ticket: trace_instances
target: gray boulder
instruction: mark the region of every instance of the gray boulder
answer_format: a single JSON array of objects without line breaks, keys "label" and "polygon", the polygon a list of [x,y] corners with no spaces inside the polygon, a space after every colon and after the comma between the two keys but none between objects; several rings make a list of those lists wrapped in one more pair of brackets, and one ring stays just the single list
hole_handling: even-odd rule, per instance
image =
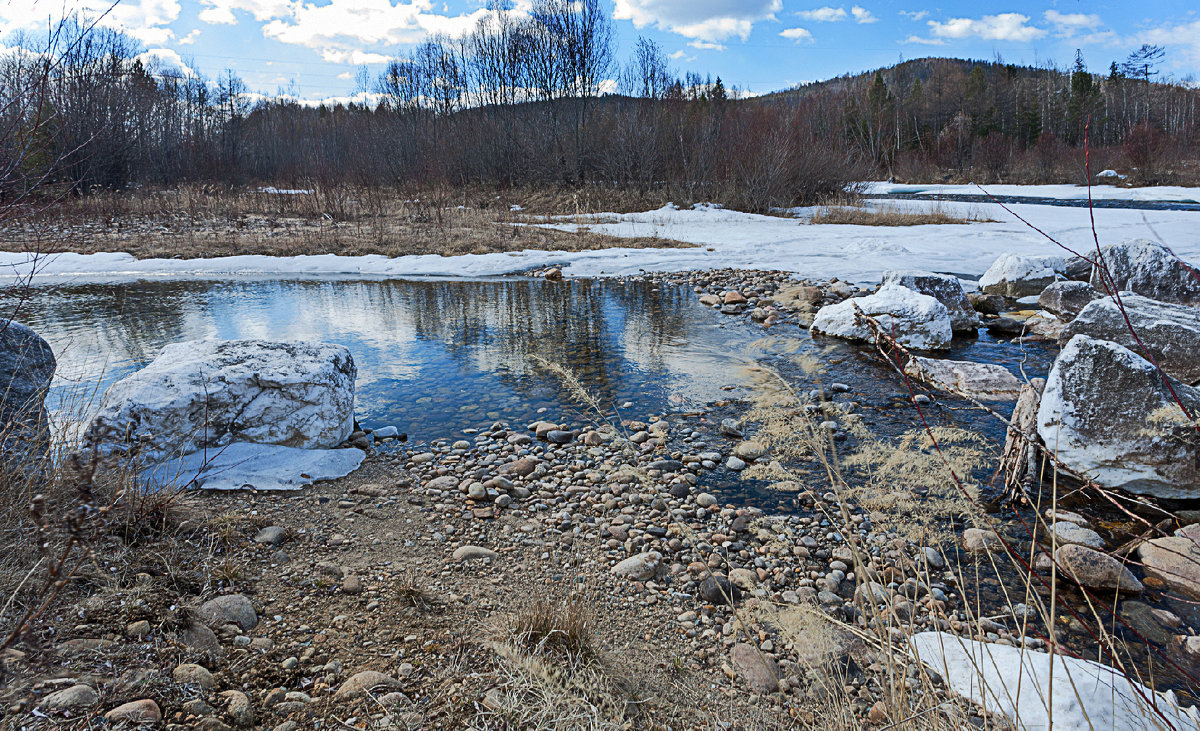
[{"label": "gray boulder", "polygon": [[[1200,438],[1164,384],[1161,376],[1149,362],[1122,345],[1077,334],[1064,347],[1049,374],[1038,411],[1037,430],[1044,443],[1068,467],[1102,485],[1160,497],[1185,499],[1200,497]],[[1200,390],[1171,378],[1171,386],[1191,415],[1200,414]]]},{"label": "gray boulder", "polygon": [[44,400],[56,367],[55,357],[48,343],[27,326],[10,320],[0,319],[0,438],[3,448],[0,457],[0,469],[16,468],[31,465],[47,453],[50,441],[49,427]]},{"label": "gray boulder", "polygon": [[1115,590],[1128,593],[1141,593],[1144,587],[1128,568],[1116,559],[1102,552],[1078,544],[1067,544],[1058,548],[1055,553],[1055,559],[1061,568],[1062,573],[1080,585],[1088,588],[1102,590]]},{"label": "gray boulder", "polygon": [[[1121,298],[1125,313],[1141,341],[1161,368],[1169,375],[1191,384],[1200,383],[1200,309],[1158,301],[1130,293],[1124,293]],[[1060,339],[1064,341],[1079,335],[1116,342],[1141,355],[1143,351],[1131,333],[1121,310],[1111,298],[1102,298],[1087,304],[1065,328]]]},{"label": "gray boulder", "polygon": [[345,346],[310,342],[278,342],[255,340],[203,340],[168,345],[149,366],[117,382],[106,391],[99,412],[84,435],[84,448],[96,447],[103,453],[137,454],[146,462],[159,463],[178,456],[239,442],[309,449],[330,448],[343,443],[353,430],[354,383],[357,367]]},{"label": "gray boulder", "polygon": [[1038,304],[1042,309],[1052,313],[1064,321],[1070,321],[1090,302],[1104,296],[1087,282],[1069,281],[1058,281],[1045,288],[1039,296]]},{"label": "gray boulder", "polygon": [[897,284],[925,295],[935,298],[945,306],[950,317],[952,330],[956,332],[975,332],[979,325],[979,318],[958,278],[950,275],[919,271],[888,271],[883,274],[882,285]]},{"label": "gray boulder", "polygon": [[905,373],[927,383],[961,393],[972,398],[987,400],[1014,400],[1020,395],[1021,383],[1014,375],[1001,365],[929,358],[916,356],[905,366]]},{"label": "gray boulder", "polygon": [[[1179,260],[1164,246],[1156,242],[1144,239],[1137,239],[1105,247],[1101,250],[1103,261],[1118,291],[1130,291],[1159,301],[1190,305],[1200,305],[1200,273],[1195,266],[1190,267]],[[1090,281],[1098,290],[1109,291],[1101,272],[1097,270],[1092,273]]]}]

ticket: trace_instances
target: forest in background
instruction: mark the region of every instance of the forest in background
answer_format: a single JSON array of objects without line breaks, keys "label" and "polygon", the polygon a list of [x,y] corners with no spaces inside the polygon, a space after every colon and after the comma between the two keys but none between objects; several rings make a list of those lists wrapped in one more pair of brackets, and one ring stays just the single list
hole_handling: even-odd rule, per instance
[{"label": "forest in background", "polygon": [[142,65],[135,40],[75,17],[66,20],[33,52],[7,54],[0,62],[0,198],[11,203],[43,185],[79,193],[192,183],[302,187],[350,185],[422,190],[432,186],[571,189],[583,186],[691,201],[710,200],[748,210],[812,203],[840,196],[851,181],[883,177],[902,181],[1083,182],[1085,133],[1092,155],[1092,172],[1115,167],[1132,184],[1200,184],[1200,89],[1158,79],[1163,50],[1147,45],[1101,74],[1090,72],[1078,56],[1073,69],[1035,68],[993,62],[928,58],[758,97],[737,94],[720,79],[676,72],[656,44],[643,38],[621,55],[609,19],[595,0],[537,0],[529,16],[496,11],[463,37],[432,36],[392,62],[379,77],[360,79],[370,103],[311,106],[289,96],[254,94],[230,71],[215,80]]}]

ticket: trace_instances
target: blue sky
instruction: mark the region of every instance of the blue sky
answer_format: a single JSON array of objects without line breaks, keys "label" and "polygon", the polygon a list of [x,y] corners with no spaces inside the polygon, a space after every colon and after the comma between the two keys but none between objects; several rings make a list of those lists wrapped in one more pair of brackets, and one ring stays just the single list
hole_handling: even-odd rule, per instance
[{"label": "blue sky", "polygon": [[[1193,0],[1031,2],[983,3],[953,0],[934,5],[914,0],[867,0],[848,4],[786,0],[600,0],[614,19],[620,60],[626,59],[638,35],[648,36],[663,46],[677,69],[722,76],[726,83],[757,94],[924,56],[1000,58],[1008,62],[1070,64],[1078,47],[1092,70],[1103,70],[1143,43],[1163,44],[1167,51],[1162,71],[1180,80],[1200,76],[1200,6]],[[186,67],[213,78],[229,67],[253,90],[269,93],[286,90],[308,99],[351,96],[356,74],[365,65],[374,76],[386,57],[403,52],[430,31],[462,33],[486,10],[480,0],[120,0],[102,22],[126,31],[144,44],[147,59],[161,66]],[[11,38],[10,30],[46,27],[47,19],[78,8],[95,13],[109,7],[113,0],[0,0],[0,44]],[[526,6],[527,0],[515,0],[516,13]]]}]

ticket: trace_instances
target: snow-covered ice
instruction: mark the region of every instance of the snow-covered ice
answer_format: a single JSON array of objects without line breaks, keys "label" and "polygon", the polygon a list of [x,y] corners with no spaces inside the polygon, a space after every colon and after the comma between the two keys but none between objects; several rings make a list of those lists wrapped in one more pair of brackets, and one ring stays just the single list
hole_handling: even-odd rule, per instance
[{"label": "snow-covered ice", "polygon": [[[476,277],[506,274],[550,266],[560,267],[567,276],[627,275],[645,271],[674,271],[724,268],[781,269],[809,277],[838,277],[855,283],[876,283],[888,269],[920,269],[977,279],[1001,253],[1012,252],[1024,256],[1066,256],[1065,252],[995,204],[947,201],[871,200],[866,205],[922,210],[934,205],[947,214],[987,218],[997,222],[890,227],[807,223],[815,209],[795,209],[788,215],[762,215],[729,210],[711,204],[684,208],[668,205],[652,211],[625,214],[605,213],[534,224],[566,231],[587,230],[618,237],[656,238],[693,244],[690,248],[612,248],[571,252],[534,250],[454,256],[416,255],[399,257],[319,255],[278,257],[252,255],[202,259],[137,259],[124,253],[59,254],[34,262],[29,254],[0,253],[0,275],[27,275],[36,268],[38,277],[46,280],[145,277],[223,278],[233,276],[303,277],[318,276],[401,278],[428,276]],[[1200,261],[1200,211],[1095,209],[1095,219],[1101,245],[1137,238],[1160,237],[1186,260]],[[1077,252],[1094,250],[1088,209],[1015,203],[1009,208]],[[1200,189],[1180,189],[1179,198],[1200,199]],[[1018,186],[1020,194],[1028,194],[1044,186]]]},{"label": "snow-covered ice", "polygon": [[[1068,200],[1087,200],[1089,186],[1064,184],[1030,185],[921,184],[906,184],[882,182],[870,182],[865,185],[863,193],[875,195],[896,195],[949,196],[982,195],[1046,198]],[[1177,186],[1152,186],[1129,188],[1106,185],[1097,185],[1090,187],[1092,200],[1113,200],[1147,202],[1200,203],[1200,189]],[[1114,171],[1105,170],[1096,177],[1121,177]]]},{"label": "snow-covered ice", "polygon": [[365,457],[365,452],[356,448],[326,449],[304,449],[275,445],[236,442],[225,446],[172,459],[142,471],[141,475],[146,487],[156,488],[168,485],[223,490],[254,488],[258,490],[294,490],[321,480],[332,480],[346,476],[358,468]]},{"label": "snow-covered ice", "polygon": [[1200,727],[1195,709],[1181,710],[1171,694],[1160,694],[1129,679],[1118,671],[1091,661],[994,644],[985,644],[942,632],[923,632],[911,639],[914,654],[943,677],[954,692],[971,699],[993,712],[999,711],[1027,731],[1073,731],[1177,729],[1194,731]]}]

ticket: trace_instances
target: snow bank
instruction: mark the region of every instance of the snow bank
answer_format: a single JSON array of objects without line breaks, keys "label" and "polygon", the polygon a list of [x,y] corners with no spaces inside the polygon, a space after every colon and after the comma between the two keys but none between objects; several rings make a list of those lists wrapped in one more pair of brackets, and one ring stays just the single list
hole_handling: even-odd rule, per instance
[{"label": "snow bank", "polygon": [[[993,195],[999,197],[1010,196],[1047,198],[1069,200],[1087,200],[1089,187],[1077,185],[985,185],[981,188],[973,184],[956,185],[938,184],[903,184],[883,182],[872,182],[865,185],[864,193],[874,195],[893,195],[897,194],[931,196]],[[1121,188],[1104,185],[1091,187],[1091,195],[1093,199],[1153,202],[1200,203],[1200,189],[1178,186],[1152,186],[1132,188]],[[1116,175],[1115,171],[1103,171],[1096,177],[1109,177],[1105,173]]]},{"label": "snow bank", "polygon": [[[647,271],[709,270],[721,268],[780,269],[815,278],[837,277],[855,283],[878,283],[884,271],[918,269],[976,278],[1004,251],[1024,256],[1061,256],[1065,253],[994,204],[942,202],[938,207],[953,215],[976,215],[1002,222],[913,226],[896,228],[807,223],[807,208],[788,217],[744,213],[706,204],[684,209],[674,206],[628,214],[604,213],[537,225],[572,232],[582,229],[617,237],[657,238],[696,245],[690,248],[613,248],[572,252],[535,250],[459,256],[419,255],[399,257],[322,255],[289,257],[239,256],[204,259],[136,259],[126,254],[59,254],[36,261],[37,277],[47,280],[146,277],[184,277],[223,278],[231,276],[404,278],[429,276],[476,277],[508,274],[551,266],[560,267],[567,276],[621,276]],[[1185,259],[1200,259],[1200,238],[1194,236],[1200,214],[1194,211],[1101,209],[1094,211],[1102,243],[1148,235],[1147,223]],[[1015,204],[1012,209],[1070,247],[1086,251],[1094,248],[1087,209]],[[27,275],[36,267],[31,254],[0,253],[0,275]],[[929,205],[923,201],[886,201],[886,206],[922,208]]]},{"label": "snow bank", "polygon": [[1181,731],[1200,729],[1200,721],[1195,708],[1180,709],[1172,694],[1161,695],[1129,679],[1111,668],[1086,660],[973,641],[942,632],[924,632],[914,636],[911,641],[914,654],[943,677],[953,691],[982,705],[990,711],[1003,713],[1020,728],[1030,731],[1094,731],[1103,729],[1129,731],[1171,728]]}]

